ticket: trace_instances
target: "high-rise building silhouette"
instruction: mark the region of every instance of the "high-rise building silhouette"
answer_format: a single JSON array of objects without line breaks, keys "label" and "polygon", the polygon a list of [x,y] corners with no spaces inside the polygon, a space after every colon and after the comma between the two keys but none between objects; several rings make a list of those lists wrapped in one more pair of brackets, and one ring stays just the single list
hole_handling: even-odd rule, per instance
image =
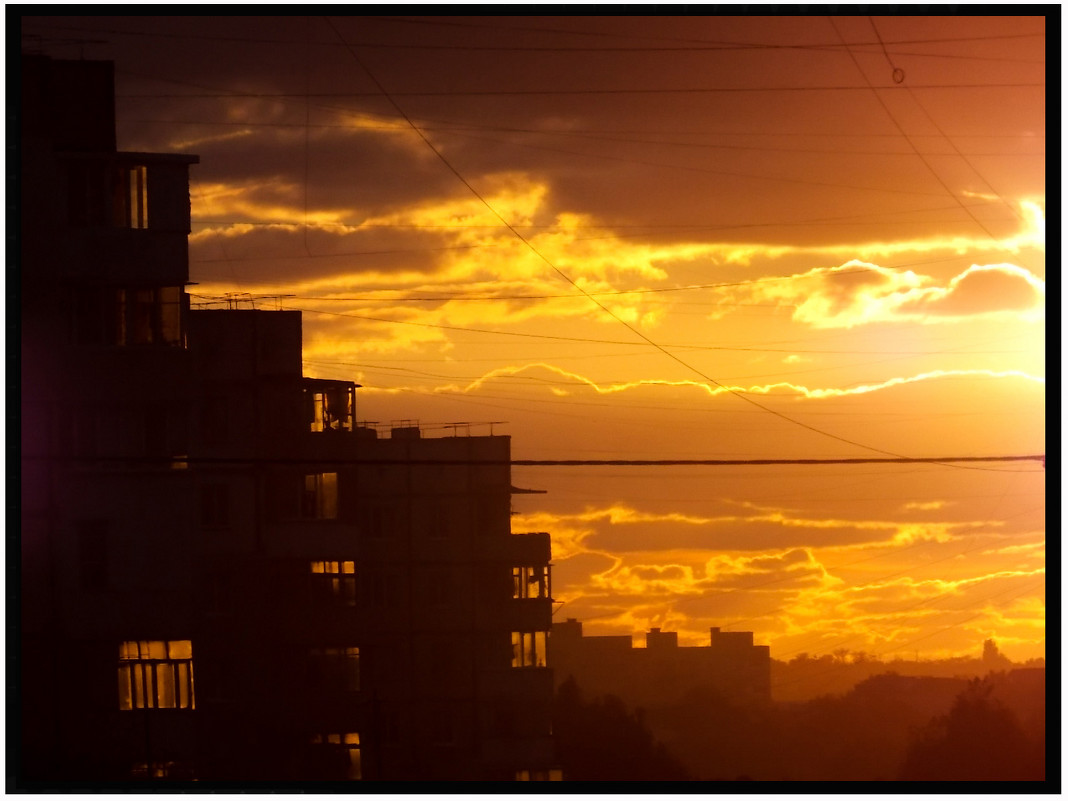
[{"label": "high-rise building silhouette", "polygon": [[300,312],[254,310],[191,310],[188,297],[189,169],[196,156],[120,152],[116,149],[112,64],[31,56],[22,58],[19,199],[21,322],[21,556],[18,577],[17,754],[13,772],[20,782],[146,780],[273,781],[557,778],[550,719],[553,683],[545,652],[551,621],[550,542],[547,533],[512,534],[509,436],[428,437],[414,424],[380,430],[356,419],[356,383],[303,377]]},{"label": "high-rise building silhouette", "polygon": [[771,671],[770,648],[766,645],[755,645],[753,631],[725,632],[719,627],[711,627],[708,646],[678,646],[678,633],[653,628],[646,632],[646,648],[634,648],[631,635],[584,636],[581,621],[570,618],[552,626],[549,664],[559,685],[571,676],[586,693],[616,695],[636,707],[680,702],[688,692],[698,689],[713,691],[732,703],[766,704],[771,700],[770,681]]}]

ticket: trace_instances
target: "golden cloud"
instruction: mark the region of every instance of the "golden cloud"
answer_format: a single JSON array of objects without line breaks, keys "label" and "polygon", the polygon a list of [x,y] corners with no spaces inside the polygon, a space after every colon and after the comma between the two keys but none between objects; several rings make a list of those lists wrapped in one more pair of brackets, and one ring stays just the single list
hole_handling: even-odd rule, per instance
[{"label": "golden cloud", "polygon": [[1026,269],[1009,263],[973,265],[941,287],[933,277],[919,275],[910,270],[901,271],[854,259],[836,267],[819,267],[791,276],[792,280],[757,283],[726,291],[723,296],[733,303],[743,299],[776,303],[793,307],[793,320],[817,328],[847,328],[881,322],[948,320],[984,315],[1010,316],[1031,321],[1044,317],[1045,283]]}]

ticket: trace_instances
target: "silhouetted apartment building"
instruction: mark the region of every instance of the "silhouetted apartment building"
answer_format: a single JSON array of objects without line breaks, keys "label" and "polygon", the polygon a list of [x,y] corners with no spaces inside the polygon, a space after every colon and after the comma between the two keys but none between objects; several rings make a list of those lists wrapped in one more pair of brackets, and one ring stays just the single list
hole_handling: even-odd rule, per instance
[{"label": "silhouetted apartment building", "polygon": [[401,425],[385,433],[356,421],[356,383],[303,377],[299,312],[190,309],[188,298],[189,168],[198,158],[115,150],[112,64],[23,57],[20,198],[22,437],[18,671],[16,776],[23,781],[104,781],[130,778],[265,781],[556,778],[550,715],[554,680],[545,660],[551,605],[549,535],[510,533],[510,437],[503,436],[424,437],[417,426]]},{"label": "silhouetted apartment building", "polygon": [[770,702],[770,648],[754,644],[753,632],[724,632],[718,627],[711,628],[709,646],[678,646],[678,632],[666,632],[654,627],[646,633],[646,648],[634,648],[631,635],[583,636],[581,621],[570,618],[552,626],[550,646],[550,662],[557,685],[572,676],[582,690],[593,695],[608,694],[616,695],[636,706],[678,702],[690,691],[700,688],[713,690],[728,700],[747,704]]}]

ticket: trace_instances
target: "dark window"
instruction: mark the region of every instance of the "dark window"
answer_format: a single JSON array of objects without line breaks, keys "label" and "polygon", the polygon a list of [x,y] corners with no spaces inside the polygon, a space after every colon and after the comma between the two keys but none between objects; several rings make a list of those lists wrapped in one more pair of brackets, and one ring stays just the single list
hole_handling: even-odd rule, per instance
[{"label": "dark window", "polygon": [[78,344],[127,346],[150,345],[184,347],[185,343],[182,322],[183,289],[177,286],[135,288],[115,287],[83,287],[77,290],[74,302],[74,339]]},{"label": "dark window", "polygon": [[277,517],[282,520],[336,520],[338,516],[338,476],[337,472],[321,473],[278,472],[269,478],[269,501]]},{"label": "dark window", "polygon": [[122,165],[103,163],[77,162],[70,165],[68,172],[68,221],[75,226],[106,226],[135,229],[144,229],[148,227],[148,168],[144,165]]}]

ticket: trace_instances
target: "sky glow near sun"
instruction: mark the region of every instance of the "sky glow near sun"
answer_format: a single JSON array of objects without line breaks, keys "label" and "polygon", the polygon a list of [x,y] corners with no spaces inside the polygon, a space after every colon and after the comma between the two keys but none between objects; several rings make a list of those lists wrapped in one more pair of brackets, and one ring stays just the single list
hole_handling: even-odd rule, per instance
[{"label": "sky glow near sun", "polygon": [[[368,421],[419,420],[431,434],[464,420],[473,434],[508,433],[516,459],[777,459],[1044,454],[1045,450],[1045,136],[1045,25],[1043,17],[835,17],[691,17],[542,18],[310,17],[295,27],[284,17],[38,17],[23,23],[49,41],[80,35],[109,42],[86,56],[116,60],[119,148],[132,151],[193,152],[190,266],[194,306],[303,309],[305,374],[358,381],[358,417]],[[578,617],[587,634],[640,634],[654,626],[677,631],[683,644],[706,644],[710,625],[749,631],[779,659],[847,648],[886,656],[978,655],[989,637],[1013,660],[1045,655],[1045,482],[1041,462],[971,464],[682,468],[514,468],[513,485],[548,491],[514,498],[513,530],[552,533],[556,618]],[[672,50],[683,41],[747,44],[724,50]],[[896,86],[872,25],[907,78]]]}]

